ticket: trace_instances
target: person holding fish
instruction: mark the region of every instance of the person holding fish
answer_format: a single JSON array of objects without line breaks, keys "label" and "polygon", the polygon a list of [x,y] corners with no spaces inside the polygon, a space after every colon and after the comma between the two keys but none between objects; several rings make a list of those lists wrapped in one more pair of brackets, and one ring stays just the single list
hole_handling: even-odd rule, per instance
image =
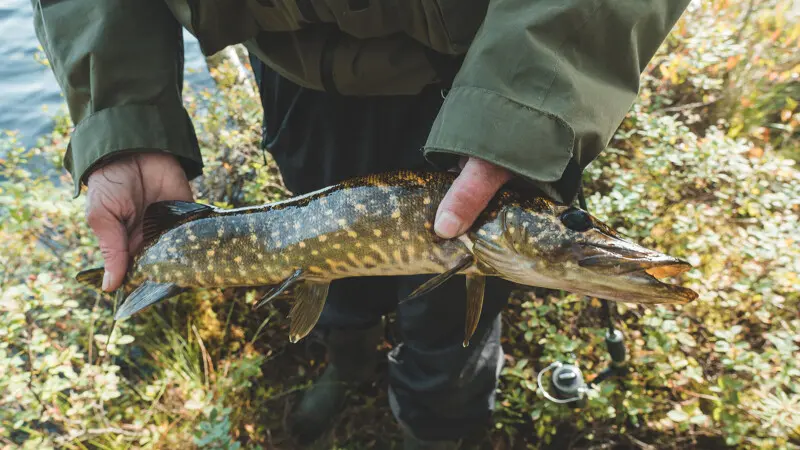
[{"label": "person holding fish", "polygon": [[[533,187],[561,204],[574,201],[583,169],[604,149],[635,99],[642,71],[690,2],[660,0],[648,1],[412,0],[400,2],[361,0],[220,2],[176,0],[105,0],[33,0],[36,32],[64,94],[75,126],[63,163],[73,177],[75,198],[86,185],[86,220],[97,237],[104,260],[102,290],[118,289],[143,243],[142,220],[149,205],[168,200],[194,201],[188,181],[201,174],[204,166],[191,121],[181,102],[183,64],[181,26],[196,36],[206,56],[241,42],[249,51],[264,110],[263,146],[274,156],[288,189],[299,195],[354,177],[397,169],[459,171],[436,208],[433,230],[441,239],[457,239],[465,233],[501,188],[510,185]],[[503,358],[500,315],[512,286],[501,279],[487,279],[480,318],[468,346],[463,346],[465,283],[454,276],[413,301],[399,302],[433,275],[396,277],[358,277],[333,280],[316,327],[325,337],[330,357],[327,369],[289,417],[292,435],[303,445],[320,440],[344,405],[349,388],[371,378],[376,362],[375,348],[382,335],[381,316],[396,310],[401,343],[390,352],[390,406],[404,431],[406,449],[455,448],[489,424]]]}]

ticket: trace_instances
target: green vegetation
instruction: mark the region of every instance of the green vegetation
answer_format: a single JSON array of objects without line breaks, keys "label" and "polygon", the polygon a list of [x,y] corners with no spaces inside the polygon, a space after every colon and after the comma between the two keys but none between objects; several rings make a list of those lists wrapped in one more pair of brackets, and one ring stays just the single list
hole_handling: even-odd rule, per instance
[{"label": "green vegetation", "polygon": [[[594,213],[644,244],[687,259],[696,266],[679,280],[701,293],[700,300],[684,307],[620,305],[620,325],[626,336],[633,371],[623,382],[605,381],[581,410],[548,403],[536,389],[535,375],[554,360],[578,361],[587,373],[597,373],[608,363],[597,302],[555,292],[517,293],[504,317],[507,364],[502,377],[493,440],[497,448],[584,448],[616,443],[637,448],[800,448],[800,174],[791,158],[800,159],[798,139],[800,84],[800,27],[788,1],[715,1],[699,2],[684,16],[645,74],[640,97],[603,156],[587,171],[588,203]],[[0,312],[0,448],[50,449],[197,448],[222,449],[291,448],[282,426],[284,412],[325,366],[315,342],[288,344],[288,298],[254,312],[251,307],[264,290],[213,290],[188,293],[117,325],[109,339],[114,300],[75,283],[77,271],[103,261],[83,218],[83,197],[73,201],[69,184],[37,166],[58,165],[72,124],[60,116],[55,131],[32,150],[21,149],[11,133],[0,142]],[[223,64],[215,72],[219,90],[185,94],[209,168],[193,185],[199,200],[229,207],[276,200],[287,195],[272,161],[259,152],[261,107],[244,88],[235,85],[236,72]],[[374,383],[358,394],[335,428],[339,448],[382,448],[400,439],[385,396],[385,372],[378,372]]]}]

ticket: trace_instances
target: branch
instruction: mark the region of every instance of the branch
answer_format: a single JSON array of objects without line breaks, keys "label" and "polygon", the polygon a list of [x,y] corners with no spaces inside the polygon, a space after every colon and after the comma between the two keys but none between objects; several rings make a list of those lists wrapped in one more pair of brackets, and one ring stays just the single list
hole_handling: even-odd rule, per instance
[{"label": "branch", "polygon": [[28,367],[29,375],[27,383],[28,388],[36,399],[41,410],[40,414],[44,412],[44,404],[38,392],[34,388],[33,383],[34,379],[33,358],[33,353],[31,345],[33,336],[31,329],[32,325],[29,312],[25,313],[26,324]]},{"label": "branch", "polygon": [[64,443],[79,440],[90,435],[117,434],[134,438],[148,435],[147,431],[131,431],[115,427],[107,427],[105,428],[96,428],[83,430],[71,436],[57,439],[63,445]]},{"label": "branch", "polygon": [[[254,80],[239,56],[247,53],[244,47],[239,44],[237,45],[229,46],[217,53],[206,58],[207,65],[210,72],[213,72],[213,69],[226,62],[230,64],[236,71],[236,82],[247,90],[251,96],[256,97],[257,93]],[[221,80],[216,78],[211,76],[219,87]]]}]

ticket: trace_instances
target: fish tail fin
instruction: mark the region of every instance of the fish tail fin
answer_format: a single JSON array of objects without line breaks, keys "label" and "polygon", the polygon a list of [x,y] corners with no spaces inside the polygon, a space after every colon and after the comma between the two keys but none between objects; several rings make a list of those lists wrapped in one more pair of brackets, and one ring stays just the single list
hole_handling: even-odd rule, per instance
[{"label": "fish tail fin", "polygon": [[141,310],[160,301],[176,296],[186,290],[172,283],[157,283],[149,281],[145,281],[131,293],[115,314],[114,320],[120,320],[131,316]]},{"label": "fish tail fin", "polygon": [[98,289],[101,289],[103,279],[105,272],[104,267],[98,267],[84,270],[79,272],[75,277],[77,281],[83,284],[89,285],[94,287]]}]

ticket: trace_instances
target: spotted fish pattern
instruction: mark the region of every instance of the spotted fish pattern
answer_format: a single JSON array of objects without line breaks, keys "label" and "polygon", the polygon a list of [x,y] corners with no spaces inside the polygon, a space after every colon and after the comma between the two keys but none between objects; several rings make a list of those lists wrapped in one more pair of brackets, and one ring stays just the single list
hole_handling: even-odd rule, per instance
[{"label": "spotted fish pattern", "polygon": [[[660,275],[673,275],[688,269],[688,264],[622,239],[616,232],[582,210],[504,188],[495,196],[467,233],[456,239],[441,239],[432,231],[436,210],[456,175],[444,172],[399,171],[355,178],[314,192],[266,205],[225,210],[197,203],[162,202],[149,206],[144,219],[145,248],[135,258],[124,285],[135,288],[116,315],[121,319],[186,289],[244,286],[277,286],[266,300],[293,286],[295,299],[290,336],[293,342],[305,336],[318,321],[331,280],[350,277],[428,274],[436,275],[410,295],[410,300],[428,292],[454,275],[465,275],[467,284],[467,316],[465,320],[465,346],[479,321],[485,276],[498,276],[521,284],[557,288],[617,300],[649,303],[689,301],[697,296],[690,290],[659,282],[645,271],[657,270]],[[79,273],[79,280],[96,284],[101,277],[102,268]]]},{"label": "spotted fish pattern", "polygon": [[444,195],[446,179],[431,173],[395,173],[392,177],[370,176],[294,199],[261,207],[218,211],[165,232],[155,244],[145,250],[135,263],[134,273],[147,274],[151,281],[195,287],[258,286],[279,283],[301,267],[306,269],[308,278],[333,279],[358,276],[389,275],[406,275],[410,273],[441,273],[470,252],[462,241],[439,239],[432,230],[436,207]]}]

